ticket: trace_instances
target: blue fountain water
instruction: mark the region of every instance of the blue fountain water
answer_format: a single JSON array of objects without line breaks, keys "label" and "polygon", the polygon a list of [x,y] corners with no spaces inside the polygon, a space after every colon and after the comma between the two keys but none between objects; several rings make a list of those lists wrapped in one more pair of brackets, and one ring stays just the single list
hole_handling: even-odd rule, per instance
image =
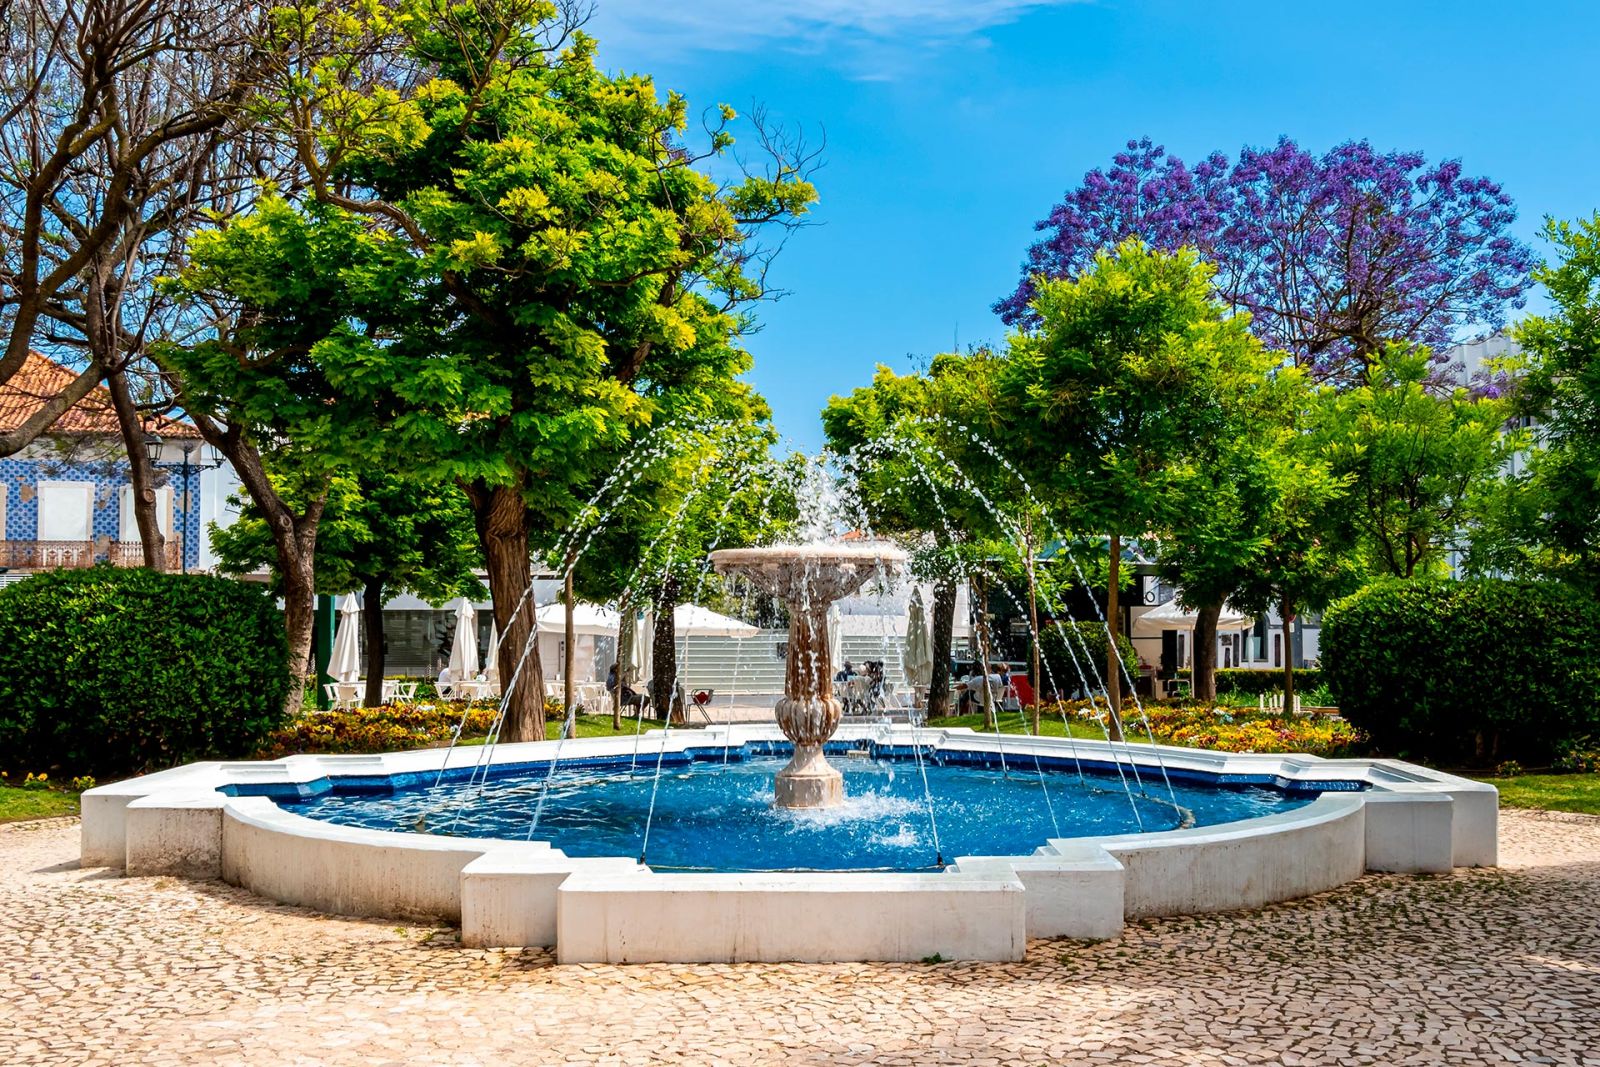
[{"label": "blue fountain water", "polygon": [[[660,784],[646,859],[652,867],[738,871],[804,869],[930,869],[936,858],[920,774],[910,759],[834,759],[845,776],[846,804],[835,808],[800,810],[773,808],[773,777],[786,761],[780,757],[758,756],[729,762],[699,762],[667,769]],[[1008,775],[997,769],[929,764],[927,774],[943,856],[1029,854],[1051,838],[1117,834],[1138,830],[1128,798],[1117,778],[1046,770],[1041,777],[1024,756]],[[493,779],[481,791],[462,783],[424,784],[378,795],[331,791],[312,798],[279,801],[290,812],[328,821],[373,829],[442,832],[475,837],[525,839],[547,773],[541,766],[521,775]],[[573,856],[639,856],[655,767],[642,761],[638,771],[559,769],[552,779],[534,836]],[[1271,788],[1176,784],[1175,802],[1193,813],[1195,825],[1211,825],[1291,810],[1314,799],[1315,793],[1285,793]],[[1159,799],[1137,799],[1145,830],[1174,829],[1180,818],[1161,789]]]}]

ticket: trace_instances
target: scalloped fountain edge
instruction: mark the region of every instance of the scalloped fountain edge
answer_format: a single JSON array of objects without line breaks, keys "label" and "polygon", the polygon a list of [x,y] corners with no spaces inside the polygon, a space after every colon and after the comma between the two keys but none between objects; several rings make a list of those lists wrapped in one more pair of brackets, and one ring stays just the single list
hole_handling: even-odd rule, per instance
[{"label": "scalloped fountain edge", "polygon": [[[447,750],[430,749],[370,756],[301,756],[261,763],[200,762],[90,790],[83,795],[81,864],[148,874],[220,879],[274,900],[345,915],[443,919],[460,923],[463,943],[478,947],[553,946],[560,962],[907,961],[938,955],[946,959],[1020,960],[1029,937],[1112,938],[1127,919],[1250,908],[1332,889],[1371,871],[1430,873],[1497,863],[1498,794],[1488,785],[1395,760],[1326,760],[1309,755],[1239,754],[1163,746],[1108,747],[1105,742],[991,735],[897,725],[842,727],[835,741],[894,751],[921,745],[950,759],[980,761],[1023,755],[1104,765],[1133,762],[1193,781],[1272,784],[1363,783],[1362,790],[1328,792],[1294,811],[1218,825],[1142,834],[1052,840],[1030,856],[961,857],[939,873],[670,873],[653,871],[628,857],[572,858],[547,844],[360,829],[290,814],[265,795],[229,796],[239,789],[307,795],[341,783],[398,784],[440,771]],[[664,743],[669,762],[728,745],[759,751],[785,742],[775,725],[711,727],[652,737],[651,755]],[[632,754],[634,738],[571,740],[561,749],[561,766],[605,765]],[[556,757],[557,741],[498,746],[488,757],[495,770],[546,764]]]}]

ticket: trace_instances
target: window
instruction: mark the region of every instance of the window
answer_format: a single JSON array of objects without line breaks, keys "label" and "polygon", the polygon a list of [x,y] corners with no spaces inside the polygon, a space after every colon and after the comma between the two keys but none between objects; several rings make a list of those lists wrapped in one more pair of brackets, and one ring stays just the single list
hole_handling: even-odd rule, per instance
[{"label": "window", "polygon": [[[135,507],[135,493],[131,484],[119,487],[119,541],[126,543],[137,543],[142,541],[138,528]],[[170,538],[173,532],[174,500],[173,487],[164,485],[156,490],[156,512],[158,528],[165,537]]]},{"label": "window", "polygon": [[86,542],[91,540],[94,487],[93,482],[39,481],[38,488],[37,539],[41,541],[65,541]]}]

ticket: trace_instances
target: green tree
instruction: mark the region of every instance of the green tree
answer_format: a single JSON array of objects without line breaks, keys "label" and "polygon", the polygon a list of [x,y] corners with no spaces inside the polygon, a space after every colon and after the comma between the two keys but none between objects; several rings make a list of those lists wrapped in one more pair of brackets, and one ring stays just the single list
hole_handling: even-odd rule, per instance
[{"label": "green tree", "polygon": [[[1174,528],[1187,479],[1184,462],[1197,462],[1229,429],[1229,410],[1218,383],[1260,361],[1245,318],[1231,315],[1209,294],[1213,270],[1187,249],[1165,255],[1131,240],[1096,256],[1093,266],[1073,280],[1040,280],[1032,306],[1039,320],[1036,328],[1012,337],[1010,358],[999,387],[1006,402],[996,409],[1006,421],[1003,437],[1029,481],[1068,528],[1108,534],[1107,618],[1116,625],[1123,540],[1155,535]],[[1120,737],[1121,663],[1109,645],[1106,678],[1114,735]]]},{"label": "green tree", "polygon": [[1570,583],[1591,597],[1600,598],[1600,216],[1571,223],[1550,221],[1545,232],[1558,251],[1557,262],[1539,267],[1534,276],[1549,291],[1552,313],[1528,318],[1515,333],[1524,351],[1522,367],[1514,367],[1513,405],[1517,414],[1538,420],[1534,444],[1524,465],[1486,496],[1487,521],[1474,540],[1468,562],[1473,571],[1556,578]]},{"label": "green tree", "polygon": [[[706,159],[729,149],[732,109],[722,108],[702,154],[688,147],[688,104],[674,93],[662,102],[647,76],[604,74],[593,66],[594,40],[571,30],[570,12],[529,0],[490,0],[474,6],[415,0],[394,10],[310,1],[282,11],[275,43],[278,75],[264,95],[305,173],[305,201],[267,203],[253,218],[280,217],[285,239],[319,245],[328,232],[357,235],[343,280],[370,300],[304,343],[314,361],[331,354],[339,365],[318,367],[353,404],[382,418],[385,445],[423,476],[454,479],[468,499],[481,543],[502,644],[501,676],[509,678],[523,649],[534,647],[509,702],[505,740],[541,739],[543,673],[532,638],[531,556],[555,543],[603,478],[662,414],[689,411],[708,380],[736,378],[750,361],[736,340],[751,323],[742,307],[762,296],[765,255],[752,237],[759,226],[794,223],[816,195],[804,176],[804,149],[766,132],[762,144],[776,149],[769,170],[721,185],[700,169]],[[303,329],[297,308],[260,306],[260,289],[280,286],[278,266],[262,256],[271,278],[236,272],[217,281],[248,313],[230,322],[251,331]],[[251,337],[252,366],[276,351]],[[352,449],[330,437],[326,443],[349,463]],[[242,230],[235,222],[217,243]]]},{"label": "green tree", "polygon": [[[1252,514],[1254,524],[1248,531],[1259,539],[1251,563],[1237,574],[1238,583],[1231,595],[1235,607],[1258,616],[1276,608],[1283,622],[1283,688],[1287,708],[1293,706],[1295,687],[1292,629],[1301,612],[1319,612],[1333,600],[1356,590],[1365,575],[1353,542],[1353,533],[1346,516],[1350,476],[1337,474],[1321,441],[1312,433],[1281,428],[1260,440],[1252,452],[1264,482],[1265,506]],[[1299,404],[1290,414],[1287,426],[1307,426],[1326,399],[1325,391],[1298,393]]]},{"label": "green tree", "polygon": [[1235,351],[1238,363],[1218,366],[1216,399],[1224,406],[1224,431],[1199,444],[1195,452],[1173,467],[1174,512],[1169,529],[1156,539],[1156,560],[1163,578],[1177,585],[1180,605],[1195,612],[1193,690],[1198,699],[1215,699],[1217,621],[1226,602],[1271,572],[1279,551],[1291,544],[1297,509],[1307,499],[1324,502],[1341,487],[1325,461],[1297,430],[1316,401],[1306,373],[1258,347],[1253,353],[1243,346]]},{"label": "green tree", "polygon": [[[436,605],[456,596],[481,597],[484,588],[473,572],[481,565],[478,542],[466,502],[454,484],[429,484],[399,476],[340,475],[331,480],[320,524],[315,560],[316,589],[331,594],[362,592],[368,658],[365,704],[371,708],[382,704],[382,683],[385,672],[384,602],[405,591]],[[272,536],[259,508],[246,500],[237,521],[229,527],[212,527],[211,536],[223,573],[248,574],[277,562]],[[274,567],[272,585],[281,593],[283,579]]]},{"label": "green tree", "polygon": [[928,700],[929,717],[949,714],[950,667],[958,582],[973,576],[974,561],[988,556],[976,547],[977,539],[1002,537],[998,514],[974,492],[973,475],[992,485],[987,475],[991,462],[961,428],[987,409],[977,386],[991,376],[998,357],[986,348],[964,354],[940,354],[923,374],[900,375],[880,364],[870,386],[856,389],[849,396],[832,396],[821,415],[828,447],[843,458],[853,508],[876,535],[905,540],[912,545],[912,574],[932,583],[931,630],[933,669]]},{"label": "green tree", "polygon": [[1349,491],[1344,513],[1364,565],[1371,573],[1407,577],[1442,574],[1448,567],[1448,551],[1461,544],[1473,517],[1472,503],[1524,441],[1523,434],[1503,432],[1510,406],[1502,399],[1474,395],[1462,387],[1443,393],[1430,380],[1432,362],[1426,349],[1391,345],[1368,370],[1366,381],[1356,389],[1327,396],[1314,431],[1335,475],[1348,479]]},{"label": "green tree", "polygon": [[[674,614],[679,604],[713,598],[723,589],[722,579],[709,569],[707,556],[716,549],[747,546],[769,540],[792,528],[794,517],[794,465],[777,463],[767,453],[776,439],[765,402],[739,382],[718,408],[723,417],[711,431],[667,430],[654,442],[661,456],[643,468],[622,493],[607,501],[603,524],[598,514],[586,517],[578,545],[583,554],[570,553],[575,594],[589,600],[616,603],[624,617],[646,609],[652,618],[650,699],[659,716],[665,717],[673,706],[679,672]],[[626,626],[618,650],[619,665],[631,659]],[[642,683],[645,679],[623,678],[626,684]]]},{"label": "green tree", "polygon": [[310,650],[315,591],[315,555],[320,523],[333,480],[358,464],[385,468],[389,451],[385,429],[392,404],[368,389],[371,361],[383,338],[358,324],[386,317],[395,297],[384,283],[402,265],[392,245],[372,240],[357,220],[328,212],[302,213],[281,199],[267,197],[251,213],[193,237],[191,265],[170,287],[192,313],[215,324],[210,336],[191,346],[162,345],[155,354],[177,391],[180,403],[207,441],[227,456],[269,532],[281,585],[292,682],[287,698],[287,710],[298,711]]}]

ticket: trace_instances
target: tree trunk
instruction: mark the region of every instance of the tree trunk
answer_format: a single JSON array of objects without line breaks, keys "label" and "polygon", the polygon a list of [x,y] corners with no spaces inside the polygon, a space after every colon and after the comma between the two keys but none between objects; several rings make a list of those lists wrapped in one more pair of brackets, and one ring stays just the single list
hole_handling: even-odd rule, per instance
[{"label": "tree trunk", "polygon": [[654,625],[652,655],[651,701],[657,718],[663,721],[671,721],[677,684],[675,617],[679,587],[676,580],[670,578],[664,581],[654,603]]},{"label": "tree trunk", "polygon": [[631,624],[633,609],[629,603],[625,601],[619,605],[619,628],[615,666],[616,687],[612,694],[613,718],[613,731],[620,731],[622,727],[622,702],[625,688],[631,681],[631,671],[629,667],[633,657],[632,640],[634,628]]},{"label": "tree trunk", "polygon": [[1123,741],[1120,659],[1116,638],[1119,631],[1119,591],[1121,542],[1119,534],[1109,536],[1109,566],[1105,620],[1108,631],[1107,663],[1104,681],[1108,702],[1108,726],[1110,741]]},{"label": "tree trunk", "polygon": [[[158,572],[167,570],[165,536],[161,533],[156,507],[155,471],[145,449],[143,424],[140,420],[129,389],[124,371],[120,369],[107,372],[106,381],[128,462],[136,525],[141,539],[144,565],[150,569]],[[184,547],[180,544],[180,555]]]},{"label": "tree trunk", "polygon": [[1030,513],[1027,521],[1024,544],[1028,587],[1031,655],[1030,680],[1034,695],[1031,712],[1032,732],[1035,736],[1039,735],[1042,698],[1042,673],[1040,639],[1037,602],[1036,558]]},{"label": "tree trunk", "polygon": [[1294,676],[1294,650],[1292,637],[1294,617],[1290,598],[1286,595],[1282,599],[1280,609],[1283,621],[1282,638],[1284,661],[1284,700],[1285,714],[1292,714],[1294,706],[1295,687]]},{"label": "tree trunk", "polygon": [[1220,600],[1214,603],[1205,604],[1198,610],[1193,636],[1194,645],[1191,678],[1191,694],[1197,700],[1214,701],[1216,697],[1217,627],[1223,604]]},{"label": "tree trunk", "polygon": [[273,488],[258,450],[236,426],[224,427],[214,420],[190,408],[192,419],[206,441],[226,457],[270,529],[276,555],[275,567],[282,580],[290,680],[284,708],[286,716],[299,715],[302,706],[314,624],[315,598],[314,558],[319,527],[326,500],[326,480],[320,493],[313,494],[302,513],[293,512]]},{"label": "tree trunk", "polygon": [[978,603],[975,618],[975,629],[978,647],[977,675],[984,679],[984,692],[981,699],[984,716],[984,730],[997,728],[995,704],[995,694],[991,692],[989,683],[991,647],[988,623],[986,582],[980,577],[974,576],[971,580],[977,594]]},{"label": "tree trunk", "polygon": [[287,715],[297,716],[303,707],[305,678],[316,670],[311,658],[316,599],[313,559],[311,555],[297,552],[291,557],[280,551],[277,566],[282,581],[284,605],[284,622],[288,646],[290,685],[285,702]]},{"label": "tree trunk", "polygon": [[363,616],[365,624],[367,644],[367,682],[364,698],[364,706],[371,708],[383,705],[383,684],[385,669],[384,630],[384,582],[380,580],[369,580],[363,588]]},{"label": "tree trunk", "polygon": [[569,559],[564,581],[562,594],[565,613],[563,658],[564,702],[563,736],[565,736],[566,724],[572,715],[574,706],[575,628],[575,604],[573,581],[572,561]]},{"label": "tree trunk", "polygon": [[501,636],[499,667],[501,683],[505,688],[506,712],[500,740],[510,743],[545,739],[544,678],[536,639],[535,614],[537,607],[531,594],[531,561],[529,556],[527,510],[519,487],[468,483],[463,486],[474,512],[475,523],[483,549],[495,620]]},{"label": "tree trunk", "polygon": [[950,715],[949,696],[951,683],[950,664],[953,639],[953,627],[957,597],[957,587],[953,580],[946,579],[936,582],[933,588],[931,642],[933,660],[926,714],[928,718],[942,717]]}]

